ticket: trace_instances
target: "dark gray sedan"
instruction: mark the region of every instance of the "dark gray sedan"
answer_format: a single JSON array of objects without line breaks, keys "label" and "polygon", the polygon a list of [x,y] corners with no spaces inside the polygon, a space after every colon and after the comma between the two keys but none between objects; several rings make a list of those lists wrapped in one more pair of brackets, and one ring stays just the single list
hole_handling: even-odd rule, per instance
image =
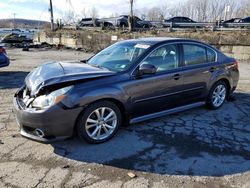
[{"label": "dark gray sedan", "polygon": [[211,109],[216,109],[222,106],[225,101],[233,92],[236,88],[239,77],[238,64],[235,59],[227,57],[221,52],[209,45],[198,41],[183,39],[161,38],[147,38],[135,40],[128,40],[117,43],[103,50],[88,60],[80,62],[65,63],[61,62],[50,62],[35,69],[26,77],[24,86],[17,91],[14,98],[15,114],[23,136],[40,141],[46,142],[71,137],[75,131],[80,138],[91,143],[102,143],[113,137],[121,126],[130,123],[135,123],[200,106],[206,105]]}]

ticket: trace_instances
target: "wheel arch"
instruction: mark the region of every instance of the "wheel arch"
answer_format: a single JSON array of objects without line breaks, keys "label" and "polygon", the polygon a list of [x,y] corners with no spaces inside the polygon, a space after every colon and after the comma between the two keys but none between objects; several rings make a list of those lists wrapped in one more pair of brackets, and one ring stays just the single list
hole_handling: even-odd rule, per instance
[{"label": "wheel arch", "polygon": [[99,99],[95,101],[94,101],[87,105],[91,105],[91,104],[103,101],[108,101],[114,103],[119,109],[122,115],[122,119],[123,118],[127,117],[125,116],[126,112],[126,108],[124,104],[124,103],[119,100],[115,98],[108,97],[106,98]]},{"label": "wheel arch", "polygon": [[221,81],[223,81],[226,85],[229,92],[231,89],[231,85],[228,79],[226,78],[222,78],[220,79],[216,82]]},{"label": "wheel arch", "polygon": [[222,77],[218,79],[213,82],[210,86],[210,87],[208,91],[210,92],[210,91],[214,85],[220,81],[222,81],[226,84],[227,88],[227,100],[229,96],[230,96],[232,87],[229,79],[225,77]]},{"label": "wheel arch", "polygon": [[220,79],[216,82],[221,81],[222,81],[226,84],[227,88],[227,94],[226,99],[228,99],[231,93],[231,89],[232,89],[230,82],[227,78],[222,78]]},{"label": "wheel arch", "polygon": [[112,22],[106,21],[104,23],[103,21],[103,26],[106,27],[112,26],[113,27],[114,26]]},{"label": "wheel arch", "polygon": [[213,85],[219,81],[223,81],[225,82],[228,89],[229,94],[232,88],[233,82],[231,77],[229,76],[231,75],[226,72],[220,72],[216,74],[213,74],[212,79],[211,77],[210,83],[208,88],[209,92],[210,90],[213,86]]},{"label": "wheel arch", "polygon": [[79,119],[89,105],[99,102],[104,101],[108,101],[114,103],[119,109],[121,113],[122,117],[123,126],[127,126],[129,121],[129,118],[126,111],[126,107],[125,107],[124,103],[117,99],[115,98],[107,97],[105,98],[99,99],[91,102],[84,106],[81,111],[78,115],[74,123],[74,133],[76,133],[77,125],[77,121],[78,123]]}]

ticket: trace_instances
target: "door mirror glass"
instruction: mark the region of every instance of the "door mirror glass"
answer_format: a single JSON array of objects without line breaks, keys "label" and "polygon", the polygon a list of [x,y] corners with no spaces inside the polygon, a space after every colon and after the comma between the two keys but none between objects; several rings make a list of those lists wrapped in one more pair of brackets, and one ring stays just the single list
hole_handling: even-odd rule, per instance
[{"label": "door mirror glass", "polygon": [[142,63],[139,68],[139,72],[142,74],[155,74],[157,69],[156,68],[155,66],[150,64],[146,64]]}]

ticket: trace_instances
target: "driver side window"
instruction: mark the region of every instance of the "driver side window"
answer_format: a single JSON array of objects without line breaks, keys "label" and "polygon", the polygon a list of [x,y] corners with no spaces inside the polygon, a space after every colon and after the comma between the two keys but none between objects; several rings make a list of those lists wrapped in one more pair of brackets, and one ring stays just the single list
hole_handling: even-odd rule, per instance
[{"label": "driver side window", "polygon": [[155,66],[156,68],[156,72],[160,72],[169,70],[173,69],[178,68],[179,62],[179,58],[178,49],[177,45],[166,45],[156,49],[144,60],[142,64],[150,64]]}]

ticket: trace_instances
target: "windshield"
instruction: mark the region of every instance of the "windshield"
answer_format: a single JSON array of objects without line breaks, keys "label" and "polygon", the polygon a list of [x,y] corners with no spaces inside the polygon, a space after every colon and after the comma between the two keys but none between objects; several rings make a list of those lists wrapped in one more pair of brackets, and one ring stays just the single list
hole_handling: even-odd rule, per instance
[{"label": "windshield", "polygon": [[116,72],[121,72],[126,70],[141,56],[144,51],[150,47],[149,45],[145,44],[141,44],[129,42],[130,43],[117,43],[103,50],[99,53],[91,58],[87,63],[93,66],[101,67],[109,69]]}]

